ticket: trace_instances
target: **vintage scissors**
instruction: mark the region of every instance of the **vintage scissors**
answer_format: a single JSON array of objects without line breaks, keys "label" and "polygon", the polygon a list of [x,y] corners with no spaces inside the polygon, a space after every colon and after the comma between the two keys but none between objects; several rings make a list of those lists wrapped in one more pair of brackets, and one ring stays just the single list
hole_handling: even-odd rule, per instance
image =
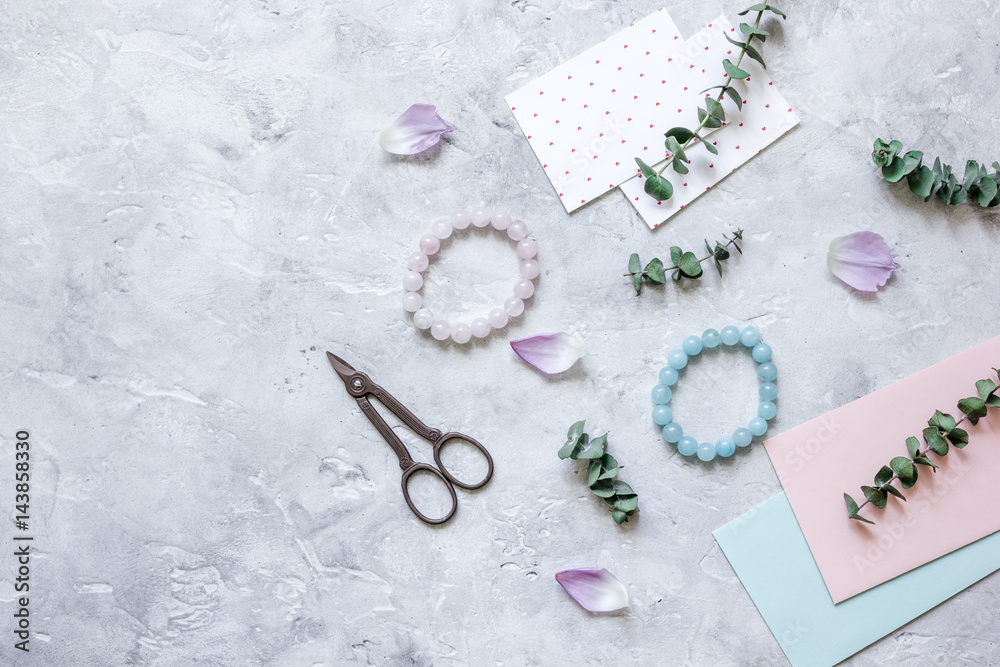
[{"label": "vintage scissors", "polygon": [[[453,516],[457,508],[457,497],[454,487],[471,490],[480,488],[489,482],[493,473],[493,461],[491,455],[481,443],[466,435],[455,432],[443,433],[439,430],[430,428],[423,423],[387,391],[375,383],[365,374],[357,371],[345,361],[328,351],[328,359],[343,381],[349,394],[355,397],[362,411],[397,455],[402,473],[401,485],[404,498],[408,506],[417,517],[428,524],[442,524]],[[441,479],[450,493],[452,504],[450,511],[442,518],[436,519],[429,518],[419,511],[411,500],[408,490],[408,484],[413,474],[425,470]],[[488,470],[484,478],[476,484],[468,484],[456,479],[442,462],[441,452],[445,444],[456,440],[465,441],[479,449],[487,460]],[[438,467],[415,462],[404,444],[369,401],[369,396],[376,398],[417,435],[433,444],[433,457]]]}]

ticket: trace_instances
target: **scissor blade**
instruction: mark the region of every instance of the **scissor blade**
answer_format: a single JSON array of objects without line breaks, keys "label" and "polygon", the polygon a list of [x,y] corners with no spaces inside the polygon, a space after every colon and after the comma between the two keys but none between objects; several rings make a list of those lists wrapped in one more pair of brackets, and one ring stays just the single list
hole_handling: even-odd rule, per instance
[{"label": "scissor blade", "polygon": [[347,383],[349,378],[355,375],[356,371],[352,366],[342,359],[328,351],[326,353],[329,361],[335,370],[344,382]]}]

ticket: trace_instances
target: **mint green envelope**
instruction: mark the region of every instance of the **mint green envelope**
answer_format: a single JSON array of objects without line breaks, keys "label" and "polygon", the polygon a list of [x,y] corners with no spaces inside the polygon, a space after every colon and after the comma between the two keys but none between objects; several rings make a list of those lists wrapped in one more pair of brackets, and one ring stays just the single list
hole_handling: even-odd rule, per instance
[{"label": "mint green envelope", "polygon": [[784,493],[779,494],[715,531],[714,536],[793,667],[827,667],[840,662],[1000,568],[1000,532],[990,535],[835,605],[828,591]]}]

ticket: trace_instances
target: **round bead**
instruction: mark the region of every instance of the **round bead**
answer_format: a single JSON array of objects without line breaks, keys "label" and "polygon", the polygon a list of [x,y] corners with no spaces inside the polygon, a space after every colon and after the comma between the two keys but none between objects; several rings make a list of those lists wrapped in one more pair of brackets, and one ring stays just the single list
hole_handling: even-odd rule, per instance
[{"label": "round bead", "polygon": [[755,327],[745,327],[740,333],[740,342],[745,346],[751,348],[757,345],[760,341],[760,333]]},{"label": "round bead", "polygon": [[665,441],[672,443],[677,443],[683,435],[683,430],[681,426],[675,422],[670,422],[665,425],[662,430],[662,434]]},{"label": "round bead", "polygon": [[715,444],[715,449],[717,454],[722,457],[727,458],[733,455],[736,449],[736,445],[733,439],[726,437],[721,437]]},{"label": "round bead", "polygon": [[492,226],[497,230],[502,231],[507,229],[512,222],[510,214],[505,210],[501,209],[493,212],[491,219]]},{"label": "round bead", "polygon": [[491,327],[489,321],[485,318],[480,317],[472,320],[471,325],[471,331],[474,336],[478,338],[484,338],[490,333]]},{"label": "round bead", "polygon": [[716,448],[711,442],[703,442],[698,445],[697,451],[697,455],[699,459],[706,462],[714,459],[716,455]]},{"label": "round bead", "polygon": [[422,308],[414,313],[413,320],[414,324],[418,329],[425,330],[430,328],[435,320],[433,314],[428,308]]},{"label": "round bead", "polygon": [[771,362],[767,362],[760,364],[757,371],[758,377],[762,382],[768,382],[772,381],[776,378],[777,372],[776,366]]},{"label": "round bead", "polygon": [[454,229],[463,230],[469,227],[471,220],[470,213],[464,209],[459,209],[452,214],[451,223]]},{"label": "round bead", "polygon": [[451,235],[453,228],[450,221],[442,218],[435,221],[432,227],[432,233],[439,239],[447,239]]},{"label": "round bead", "polygon": [[526,279],[532,280],[538,277],[540,273],[540,265],[535,259],[528,259],[521,262],[519,271],[521,276]]},{"label": "round bead", "polygon": [[446,339],[450,336],[451,330],[450,326],[447,321],[439,320],[433,323],[431,327],[431,335],[437,340],[442,341]]},{"label": "round bead", "polygon": [[669,386],[675,385],[679,377],[677,370],[669,366],[665,366],[660,370],[659,377],[660,383]]},{"label": "round bead", "polygon": [[516,220],[511,222],[506,230],[509,237],[515,241],[519,241],[523,239],[527,236],[528,232],[527,225],[522,221]]},{"label": "round bead", "polygon": [[534,284],[529,280],[523,279],[514,284],[514,295],[521,299],[526,299],[532,296],[534,292]]},{"label": "round bead", "polygon": [[723,328],[720,333],[720,337],[723,344],[730,346],[735,345],[740,339],[740,331],[734,326],[729,325]]},{"label": "round bead", "polygon": [[668,355],[668,362],[669,366],[677,370],[683,369],[687,365],[688,359],[688,355],[682,350],[673,350]]},{"label": "round bead", "polygon": [[752,356],[755,361],[759,363],[762,363],[770,361],[772,354],[772,349],[767,343],[757,343],[752,350]]},{"label": "round bead", "polygon": [[515,317],[521,315],[524,310],[524,302],[520,299],[516,297],[509,297],[504,304],[504,309],[509,317]]},{"label": "round bead", "polygon": [[462,323],[458,323],[453,327],[451,334],[452,339],[457,343],[462,344],[469,342],[472,336],[471,326]]},{"label": "round bead", "polygon": [[410,291],[405,294],[402,301],[404,309],[409,312],[413,313],[420,309],[422,304],[422,298],[419,293]]},{"label": "round bead", "polygon": [[707,329],[702,335],[702,341],[705,348],[714,348],[720,345],[721,341],[721,335],[716,329]]},{"label": "round bead", "polygon": [[749,421],[748,428],[751,433],[756,436],[762,436],[767,430],[767,421],[760,417],[754,417]]},{"label": "round bead", "polygon": [[523,259],[530,259],[535,257],[537,253],[537,242],[533,239],[525,238],[517,242],[516,250],[519,257]]},{"label": "round bead", "polygon": [[775,400],[778,394],[778,387],[772,382],[763,382],[759,388],[759,395],[762,400],[769,401]]},{"label": "round bead", "polygon": [[436,236],[432,234],[422,236],[419,242],[419,246],[422,252],[427,255],[431,255],[437,252],[440,248],[440,239]]},{"label": "round bead", "polygon": [[421,274],[415,271],[409,271],[404,275],[403,282],[403,286],[407,291],[414,292],[420,289],[423,284],[423,279]]},{"label": "round bead", "polygon": [[477,207],[470,212],[471,222],[476,227],[482,228],[490,224],[491,217],[491,213],[488,209],[481,207]]},{"label": "round bead", "polygon": [[677,442],[677,448],[679,453],[685,456],[691,456],[695,454],[698,448],[698,443],[696,439],[690,436],[684,436]]},{"label": "round bead", "polygon": [[507,314],[503,308],[498,307],[491,310],[488,315],[488,319],[489,323],[493,328],[498,329],[503,328],[507,324],[509,319]]},{"label": "round bead", "polygon": [[739,447],[745,447],[750,445],[752,440],[753,436],[749,429],[742,427],[735,430],[732,438],[735,444]]},{"label": "round bead", "polygon": [[773,419],[776,414],[776,407],[774,403],[770,401],[764,401],[758,404],[758,416],[766,420]]},{"label": "round bead", "polygon": [[671,400],[672,393],[669,387],[663,384],[658,384],[653,387],[651,394],[652,400],[657,404],[666,404]]},{"label": "round bead", "polygon": [[703,342],[701,337],[692,335],[685,338],[682,343],[682,348],[685,353],[690,356],[698,355],[703,350]]},{"label": "round bead", "polygon": [[663,426],[672,421],[672,411],[667,405],[656,405],[653,410],[652,415],[654,423],[661,426]]},{"label": "round bead", "polygon": [[408,257],[407,266],[410,270],[421,272],[427,269],[429,264],[428,257],[420,251],[415,251]]}]

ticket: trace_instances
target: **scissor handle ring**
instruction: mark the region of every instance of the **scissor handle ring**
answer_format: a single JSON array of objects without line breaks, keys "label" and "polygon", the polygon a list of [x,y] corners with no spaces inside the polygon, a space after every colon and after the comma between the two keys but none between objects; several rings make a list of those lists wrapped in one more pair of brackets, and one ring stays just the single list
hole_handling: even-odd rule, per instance
[{"label": "scissor handle ring", "polygon": [[[443,524],[453,517],[457,508],[457,496],[453,484],[442,471],[428,464],[420,463],[415,463],[403,471],[401,482],[402,491],[405,501],[413,513],[424,522],[432,525]],[[452,504],[450,511],[442,518],[434,519],[428,517],[419,511],[411,499],[408,490],[408,482],[412,475],[419,471],[428,471],[443,481],[451,496]]]},{"label": "scissor handle ring", "polygon": [[[454,485],[467,490],[474,490],[482,487],[490,481],[494,468],[492,457],[486,448],[476,440],[464,434],[453,432],[449,432],[440,436],[433,445],[433,457],[439,469],[448,480]],[[484,456],[488,464],[488,470],[484,478],[478,484],[467,484],[455,478],[441,461],[441,451],[445,443],[453,439],[464,440],[479,449]]]}]

